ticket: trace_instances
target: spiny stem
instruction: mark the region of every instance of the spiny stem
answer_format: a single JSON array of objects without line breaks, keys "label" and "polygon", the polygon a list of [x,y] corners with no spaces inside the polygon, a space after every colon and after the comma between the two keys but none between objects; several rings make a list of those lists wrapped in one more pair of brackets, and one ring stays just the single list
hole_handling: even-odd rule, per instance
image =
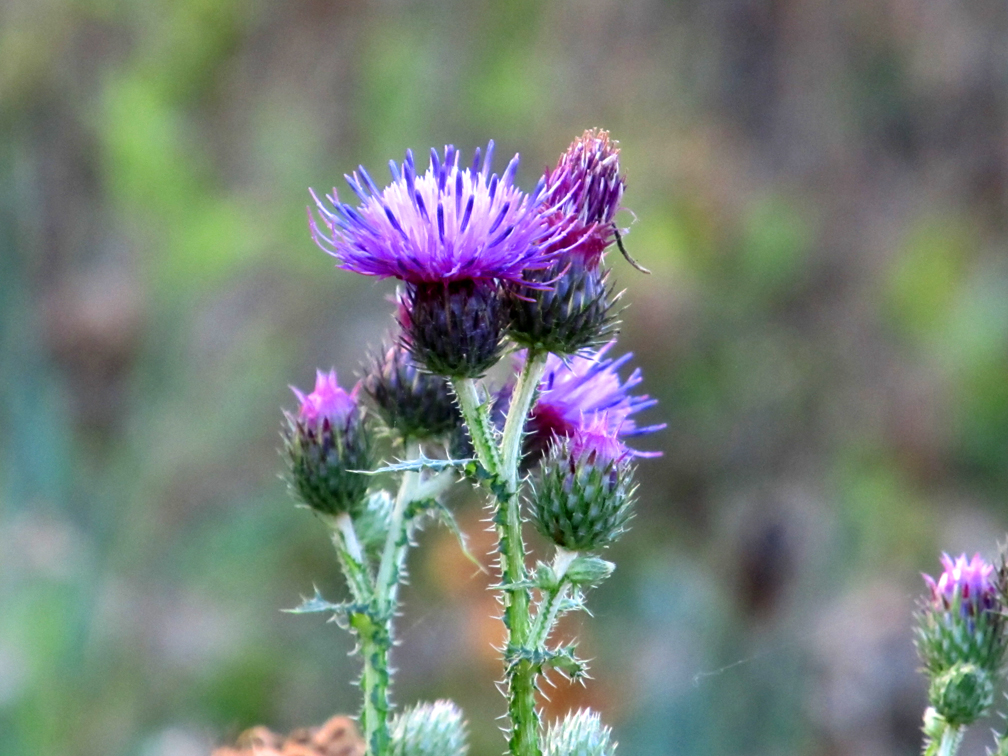
[{"label": "spiny stem", "polygon": [[383,756],[387,753],[389,744],[388,715],[391,708],[388,693],[389,683],[388,660],[388,652],[391,645],[391,638],[384,623],[377,625],[371,624],[368,617],[369,628],[357,628],[364,662],[361,684],[363,689],[363,703],[360,718],[367,748],[367,756]]},{"label": "spiny stem", "polygon": [[525,361],[512,393],[511,405],[506,419],[501,447],[503,474],[510,490],[516,489],[524,429],[534,396],[545,369],[548,353],[537,353],[530,349],[527,354]]},{"label": "spiny stem", "polygon": [[[499,503],[504,511],[498,513],[498,542],[502,571],[502,583],[508,585],[526,581],[525,549],[522,534],[518,483],[521,445],[525,425],[536,389],[544,371],[547,355],[529,350],[513,391],[511,405],[506,419],[501,451],[502,463],[501,474],[507,489],[507,497]],[[508,667],[509,714],[511,721],[509,747],[513,756],[541,756],[538,737],[540,724],[535,697],[535,669],[530,662],[524,660]],[[504,595],[505,613],[509,649],[518,649],[528,646],[530,626],[530,591],[526,588],[508,590]]]},{"label": "spiny stem", "polygon": [[357,603],[366,603],[370,601],[374,590],[368,568],[349,513],[343,513],[334,517],[325,517],[332,531],[332,539],[351,593]]},{"label": "spiny stem", "polygon": [[[402,476],[398,493],[394,505],[376,579],[376,596],[379,606],[380,615],[384,616],[389,610],[394,602],[398,584],[398,579],[405,559],[409,538],[408,527],[404,521],[405,511],[412,499],[412,494],[420,482],[420,472],[405,471]],[[413,441],[407,448],[406,460],[414,460],[420,457],[420,445]]]},{"label": "spiny stem", "polygon": [[496,444],[496,440],[487,406],[481,402],[476,384],[473,379],[454,379],[452,382],[463,418],[470,435],[475,453],[482,466],[493,476],[501,473],[501,456]]},{"label": "spiny stem", "polygon": [[567,594],[570,583],[566,578],[567,569],[577,556],[577,552],[567,550],[558,546],[553,566],[554,574],[558,582],[554,589],[544,590],[530,631],[529,646],[536,649],[544,648],[550,634],[555,626],[559,610]]}]

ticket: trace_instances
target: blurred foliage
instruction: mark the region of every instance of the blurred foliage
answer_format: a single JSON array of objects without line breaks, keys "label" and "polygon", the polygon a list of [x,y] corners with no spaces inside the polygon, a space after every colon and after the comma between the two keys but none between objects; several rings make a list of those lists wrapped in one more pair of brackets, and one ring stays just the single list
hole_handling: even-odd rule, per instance
[{"label": "blurred foliage", "polygon": [[[285,497],[275,450],[286,384],[306,385],[316,367],[335,366],[346,380],[389,324],[388,285],[341,274],[307,237],[307,186],[326,190],[361,161],[376,175],[388,159],[451,141],[466,151],[495,138],[500,160],[520,149],[525,186],[585,127],[606,126],[623,145],[629,251],[655,274],[643,278],[614,254],[615,279],[628,290],[622,348],[634,349],[669,430],[647,441],[665,457],[643,464],[640,509],[632,531],[611,550],[616,576],[589,598],[597,617],[563,629],[582,636],[596,676],[585,689],[558,682],[545,703],[548,719],[581,704],[599,708],[626,754],[917,753],[922,696],[908,626],[919,571],[934,569],[937,549],[990,551],[1008,520],[1008,223],[1006,8],[1002,3],[594,2],[175,0],[8,0],[0,13],[0,754],[200,754],[259,721],[281,731],[357,710],[348,637],[310,618],[279,614],[317,583],[328,596],[341,592],[323,530]],[[472,720],[473,755],[499,753],[495,605],[448,533],[425,532],[406,599],[397,701],[454,697]],[[489,549],[477,505],[461,492],[454,504],[479,556]]]}]

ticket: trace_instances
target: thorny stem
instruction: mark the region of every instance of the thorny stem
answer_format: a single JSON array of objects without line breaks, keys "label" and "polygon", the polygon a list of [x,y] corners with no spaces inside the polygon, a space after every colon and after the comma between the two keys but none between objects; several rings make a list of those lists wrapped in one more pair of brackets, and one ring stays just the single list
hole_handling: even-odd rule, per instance
[{"label": "thorny stem", "polygon": [[[395,612],[397,591],[405,564],[412,528],[410,505],[415,502],[436,498],[454,481],[454,471],[446,470],[424,481],[420,472],[404,471],[390,519],[389,527],[373,587],[367,565],[349,515],[334,517],[334,540],[354,598],[358,603],[367,605],[367,611],[355,613],[351,618],[351,627],[357,635],[364,661],[361,684],[364,699],[360,718],[369,756],[387,756],[390,744],[388,716],[392,708],[389,693],[389,655],[393,642],[392,620]],[[407,459],[418,459],[421,451],[418,444],[411,444],[407,451]]]},{"label": "thorny stem", "polygon": [[955,756],[961,743],[964,732],[964,727],[951,725],[939,718],[933,725],[929,725],[929,721],[934,715],[934,709],[930,706],[925,713],[925,730],[927,734],[923,751],[923,756]]},{"label": "thorny stem", "polygon": [[[502,465],[501,476],[505,482],[507,494],[495,519],[498,526],[498,548],[501,562],[502,582],[506,587],[525,583],[527,578],[518,486],[521,448],[526,420],[548,356],[529,350],[513,391],[502,440]],[[540,722],[535,700],[537,671],[530,661],[522,660],[507,666],[510,725],[509,747],[513,756],[537,756],[541,753],[538,740]],[[504,594],[505,614],[504,619],[508,632],[507,649],[514,651],[528,646],[530,630],[530,593],[527,587],[507,587]]]},{"label": "thorny stem", "polygon": [[495,436],[487,405],[481,403],[477,387],[474,379],[453,379],[453,385],[464,421],[470,435],[474,450],[481,465],[492,475],[499,475],[501,471],[501,456],[496,444]]},{"label": "thorny stem", "polygon": [[557,546],[557,553],[553,566],[554,574],[558,582],[554,589],[544,590],[530,633],[529,642],[530,647],[537,649],[543,649],[555,625],[559,610],[565,600],[570,583],[566,576],[566,570],[574,559],[578,556],[577,552],[569,551]]}]

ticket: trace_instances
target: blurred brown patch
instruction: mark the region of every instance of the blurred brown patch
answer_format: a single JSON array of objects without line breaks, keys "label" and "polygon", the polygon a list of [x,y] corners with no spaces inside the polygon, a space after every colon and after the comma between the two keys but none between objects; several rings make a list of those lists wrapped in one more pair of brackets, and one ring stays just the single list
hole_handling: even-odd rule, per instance
[{"label": "blurred brown patch", "polygon": [[215,749],[212,756],[363,756],[366,750],[364,742],[359,736],[351,719],[344,716],[335,716],[318,728],[301,728],[293,731],[285,737],[260,726],[249,729],[240,736],[235,747],[224,747]]}]

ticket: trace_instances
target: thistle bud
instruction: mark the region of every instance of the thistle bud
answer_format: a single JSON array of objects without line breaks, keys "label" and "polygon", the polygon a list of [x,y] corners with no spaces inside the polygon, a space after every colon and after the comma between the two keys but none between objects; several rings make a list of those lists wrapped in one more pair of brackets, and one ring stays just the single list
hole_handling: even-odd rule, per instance
[{"label": "thistle bud", "polygon": [[379,415],[386,425],[404,438],[422,440],[445,436],[463,423],[446,378],[419,369],[408,352],[400,342],[389,347],[384,347],[376,354],[372,354],[362,382],[363,389],[373,401]]},{"label": "thistle bud", "polygon": [[613,756],[617,744],[611,741],[611,730],[601,724],[598,714],[587,709],[582,709],[573,714],[569,714],[562,720],[550,726],[545,736],[542,751],[544,756]]},{"label": "thistle bud", "polygon": [[944,570],[937,580],[924,575],[930,593],[922,601],[918,612],[917,649],[932,678],[959,663],[974,664],[994,674],[1002,667],[1007,644],[1004,631],[1003,599],[1007,572],[1003,565],[998,569],[986,562],[977,554],[969,561],[964,554],[954,560],[945,553],[941,560]]},{"label": "thistle bud", "polygon": [[503,347],[504,309],[499,286],[488,280],[463,279],[444,283],[428,283],[408,284],[400,298],[399,322],[403,332],[403,340],[415,360],[432,373],[453,378],[477,378],[500,359]]},{"label": "thistle bud", "polygon": [[508,334],[520,346],[562,355],[573,354],[589,347],[598,347],[612,338],[618,329],[614,306],[618,298],[607,285],[609,271],[588,265],[581,256],[568,257],[561,257],[549,270],[528,272],[526,278],[530,285],[509,284],[505,289],[508,319]]},{"label": "thistle bud", "polygon": [[283,453],[288,463],[290,488],[296,497],[315,510],[330,515],[346,513],[357,515],[363,511],[368,484],[367,476],[351,471],[368,470],[372,465],[370,437],[361,408],[357,400],[358,386],[348,393],[338,385],[335,370],[328,373],[318,372],[314,391],[307,395],[292,387],[301,405],[295,414],[285,412],[286,424],[282,434],[284,441]]},{"label": "thistle bud", "polygon": [[468,751],[465,721],[461,712],[453,702],[441,700],[433,703],[419,704],[404,711],[393,718],[390,727],[390,756],[464,756]]},{"label": "thistle bud", "polygon": [[977,554],[969,561],[964,554],[954,560],[945,553],[941,560],[944,570],[937,580],[924,575],[930,593],[922,599],[917,615],[916,646],[930,681],[929,695],[932,706],[950,725],[966,724],[983,715],[990,707],[993,695],[992,680],[1003,667],[1008,640],[1005,636],[1004,603],[1006,576],[1004,562],[999,569],[986,562]]},{"label": "thistle bud", "polygon": [[544,249],[556,256],[549,268],[524,271],[522,280],[506,283],[509,334],[519,345],[564,355],[602,344],[614,336],[617,324],[613,307],[617,298],[606,284],[608,272],[600,267],[604,251],[616,236],[615,218],[625,186],[625,178],[619,174],[619,150],[616,142],[610,140],[607,131],[587,131],[570,145],[553,170],[548,170],[541,181],[544,187],[539,209],[548,229],[561,229]]},{"label": "thistle bud", "polygon": [[630,516],[634,490],[633,477],[634,466],[631,453],[608,428],[608,420],[604,413],[570,436],[556,439],[541,466],[532,496],[532,516],[540,532],[559,546],[571,551],[587,551],[608,545],[622,533]]},{"label": "thistle bud", "polygon": [[929,687],[929,699],[936,712],[951,726],[963,726],[971,724],[987,713],[993,703],[994,691],[994,683],[990,673],[974,664],[958,663],[933,679]]}]

